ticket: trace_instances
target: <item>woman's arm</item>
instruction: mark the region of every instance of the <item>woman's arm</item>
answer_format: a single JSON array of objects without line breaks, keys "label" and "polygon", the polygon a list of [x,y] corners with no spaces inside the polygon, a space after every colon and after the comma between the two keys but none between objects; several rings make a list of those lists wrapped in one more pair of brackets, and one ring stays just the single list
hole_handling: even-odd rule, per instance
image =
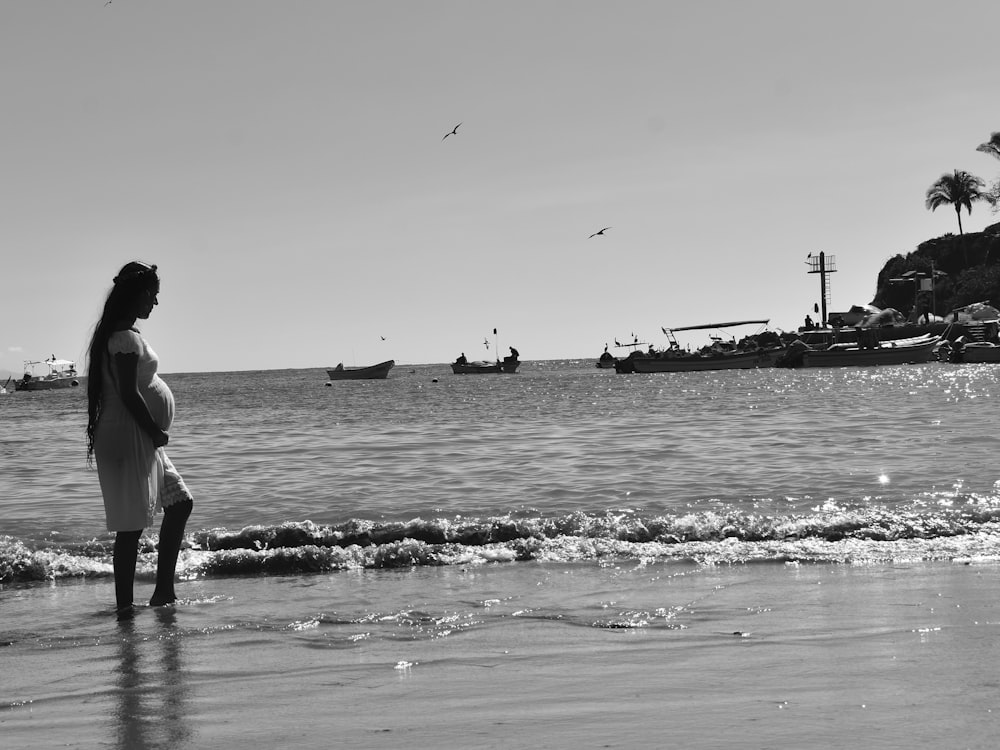
[{"label": "woman's arm", "polygon": [[139,391],[137,371],[139,356],[134,353],[116,353],[113,359],[113,366],[116,368],[120,394],[126,408],[143,430],[149,434],[152,439],[154,447],[161,447],[168,444],[169,435],[157,425],[150,412],[147,404]]}]

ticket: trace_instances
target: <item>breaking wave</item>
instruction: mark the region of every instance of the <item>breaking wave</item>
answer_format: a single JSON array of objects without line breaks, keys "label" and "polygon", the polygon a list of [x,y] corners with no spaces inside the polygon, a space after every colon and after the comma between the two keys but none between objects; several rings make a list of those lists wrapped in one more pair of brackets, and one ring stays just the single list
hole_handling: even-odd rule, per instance
[{"label": "breaking wave", "polygon": [[[188,536],[178,567],[182,578],[329,572],[337,570],[529,562],[669,561],[702,565],[741,564],[754,562],[854,564],[940,560],[974,561],[1000,559],[1000,508],[994,499],[972,499],[962,507],[904,512],[875,508],[822,507],[810,514],[775,517],[734,512],[708,511],[659,516],[620,511],[599,514],[573,513],[557,516],[413,519],[402,523],[355,519],[338,525],[317,525],[310,521],[248,526],[236,531],[216,528],[196,531]],[[110,539],[71,543],[27,543],[11,536],[0,536],[0,584],[111,576],[112,543]],[[143,536],[138,576],[151,578],[155,569],[155,536]]]}]

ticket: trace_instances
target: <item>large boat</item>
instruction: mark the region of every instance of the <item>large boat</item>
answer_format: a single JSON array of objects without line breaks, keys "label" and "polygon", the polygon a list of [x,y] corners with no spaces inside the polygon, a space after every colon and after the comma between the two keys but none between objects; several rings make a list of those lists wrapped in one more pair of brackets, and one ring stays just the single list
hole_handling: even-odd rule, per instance
[{"label": "large boat", "polygon": [[[36,391],[77,387],[80,383],[75,361],[57,359],[53,356],[45,361],[24,361],[24,373],[21,379],[14,381],[15,391]],[[39,375],[39,370],[44,369]]]},{"label": "large boat", "polygon": [[657,351],[652,349],[647,353],[636,351],[616,364],[616,371],[620,373],[654,373],[746,369],[773,367],[785,350],[784,345],[777,333],[766,331],[747,337],[738,342],[734,340],[725,341],[720,337],[713,337],[713,343],[693,352],[681,349],[674,336],[675,332],[711,329],[722,329],[745,325],[767,325],[768,320],[745,320],[662,329],[669,342],[668,349]]},{"label": "large boat", "polygon": [[828,367],[894,365],[903,364],[919,364],[928,362],[942,341],[941,337],[930,334],[926,334],[915,338],[880,341],[875,337],[869,340],[862,336],[858,341],[847,343],[832,343],[822,348],[814,348],[802,341],[793,342],[786,353],[776,364],[780,367],[801,367],[805,368]]},{"label": "large boat", "polygon": [[970,322],[952,324],[958,334],[940,352],[940,358],[954,363],[1000,363],[1000,320],[975,320]]},{"label": "large boat", "polygon": [[641,373],[681,372],[762,368],[774,367],[778,357],[784,352],[783,348],[765,348],[748,351],[733,351],[681,353],[673,354],[669,351],[652,356],[634,357],[631,361],[633,372]]},{"label": "large boat", "polygon": [[374,365],[359,367],[344,367],[342,363],[333,368],[327,369],[328,376],[331,381],[348,380],[373,379],[386,379],[390,370],[395,366],[394,360],[389,360]]},{"label": "large boat", "polygon": [[506,373],[510,374],[515,373],[520,363],[519,359],[509,356],[500,361],[495,362],[477,361],[455,362],[451,363],[453,374],[477,374]]},{"label": "large boat", "polygon": [[974,341],[966,342],[961,338],[952,343],[947,349],[947,354],[941,358],[954,363],[1000,363],[1000,344],[984,341]]},{"label": "large boat", "polygon": [[1000,345],[990,342],[971,342],[966,343],[959,356],[955,361],[966,363],[1000,363]]}]

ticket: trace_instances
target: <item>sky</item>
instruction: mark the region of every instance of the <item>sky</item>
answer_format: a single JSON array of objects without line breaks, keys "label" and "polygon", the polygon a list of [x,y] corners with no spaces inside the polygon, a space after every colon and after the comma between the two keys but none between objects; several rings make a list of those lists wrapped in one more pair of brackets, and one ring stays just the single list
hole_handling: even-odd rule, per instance
[{"label": "sky", "polygon": [[[0,4],[0,369],[20,373],[23,361],[55,356],[81,362],[117,268],[134,259],[157,264],[162,278],[160,305],[141,327],[167,373],[365,365],[393,357],[399,365],[491,358],[515,345],[523,360],[598,357],[606,344],[633,339],[665,346],[662,328],[759,317],[776,330],[795,330],[820,299],[819,276],[807,274],[808,253],[834,255],[837,272],[830,275],[830,310],[870,303],[884,261],[958,227],[952,208],[925,209],[925,192],[940,175],[962,168],[991,182],[1000,176],[1000,162],[975,149],[1000,127],[997,45],[1000,5],[994,0],[822,0],[477,1],[7,0]],[[962,219],[967,233],[1000,221],[984,203]]]}]

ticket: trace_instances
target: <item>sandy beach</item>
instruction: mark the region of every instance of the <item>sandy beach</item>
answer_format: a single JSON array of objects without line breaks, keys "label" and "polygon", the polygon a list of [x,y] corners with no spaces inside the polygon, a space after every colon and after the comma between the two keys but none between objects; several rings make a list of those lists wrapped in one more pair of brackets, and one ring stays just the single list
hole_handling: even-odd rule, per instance
[{"label": "sandy beach", "polygon": [[[117,624],[101,606],[111,598],[105,582],[8,591],[3,601],[5,613],[28,607],[38,612],[38,633],[7,634],[0,725],[6,747],[235,748],[247,747],[663,747],[993,748],[1000,712],[997,672],[997,565],[941,563],[891,566],[773,565],[706,567],[631,564],[627,566],[503,565],[472,569],[432,569],[376,574],[381,611],[409,613],[397,637],[374,636],[381,622],[355,622],[350,613],[370,608],[371,573],[256,579],[224,579],[183,584],[189,599],[175,608],[145,609],[131,623]],[[76,632],[56,626],[60,619],[80,623]],[[412,601],[414,590],[435,599]]]}]

